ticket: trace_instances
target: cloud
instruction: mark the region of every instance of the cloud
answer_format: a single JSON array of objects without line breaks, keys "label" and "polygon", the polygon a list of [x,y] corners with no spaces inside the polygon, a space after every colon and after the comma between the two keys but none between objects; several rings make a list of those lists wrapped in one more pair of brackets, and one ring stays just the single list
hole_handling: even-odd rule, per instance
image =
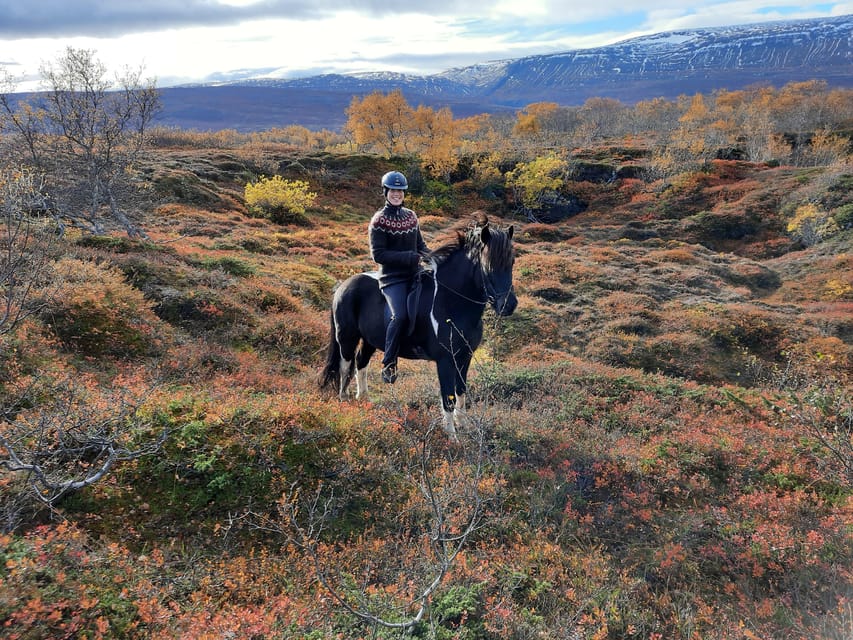
[{"label": "cloud", "polygon": [[595,4],[595,10],[581,8],[566,12],[564,2],[549,0],[427,0],[407,3],[392,3],[385,0],[228,0],[40,0],[34,3],[23,0],[0,0],[0,38],[17,39],[32,38],[87,37],[105,38],[144,32],[193,27],[214,27],[235,26],[247,21],[284,19],[302,21],[325,19],[340,13],[354,12],[367,17],[386,21],[389,31],[395,30],[395,19],[403,15],[419,15],[459,20],[480,20],[493,26],[510,24],[519,21],[570,21],[583,19],[585,12],[614,14],[624,11],[624,2],[608,0]]},{"label": "cloud", "polygon": [[205,0],[135,0],[127,3],[114,0],[40,0],[37,4],[18,0],[0,0],[0,38],[47,38],[80,36],[104,38],[142,32],[189,27],[222,26],[234,25],[243,21],[270,18],[310,19],[320,17],[332,9],[322,10],[322,3],[303,1],[264,0],[252,3]]},{"label": "cloud", "polygon": [[145,73],[155,76],[160,86],[250,75],[289,78],[326,73],[382,71],[427,75],[477,63],[601,46],[636,36],[677,29],[741,24],[784,17],[812,17],[853,13],[852,2],[801,5],[793,0],[665,0],[642,4],[614,0],[574,3],[569,11],[564,0],[425,0],[396,4],[383,0],[125,0],[0,0],[0,67],[27,80],[35,80],[40,63],[58,59],[68,47],[91,49],[114,70],[143,66]]}]

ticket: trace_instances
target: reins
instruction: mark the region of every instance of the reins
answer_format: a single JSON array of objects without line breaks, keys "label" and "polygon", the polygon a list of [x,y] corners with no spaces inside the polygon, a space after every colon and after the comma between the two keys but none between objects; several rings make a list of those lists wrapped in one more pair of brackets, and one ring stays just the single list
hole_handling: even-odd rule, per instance
[{"label": "reins", "polygon": [[[438,263],[433,259],[431,259],[432,271],[432,276],[435,284],[434,291],[440,286],[457,296],[465,300],[478,305],[485,306],[491,301],[499,297],[499,293],[490,293],[489,289],[488,280],[481,266],[480,272],[483,274],[482,288],[486,296],[486,300],[476,300],[464,294],[450,286],[442,282],[437,279],[437,273]],[[512,286],[501,294],[505,296],[512,290]]]},{"label": "reins", "polygon": [[437,277],[438,265],[437,261],[431,257],[430,260],[432,276],[434,281],[433,308],[434,311],[435,301],[439,286],[443,287],[448,291],[461,298],[472,303],[483,306],[487,305],[489,301],[485,275],[483,278],[483,290],[487,296],[485,300],[476,300],[462,293],[450,286],[444,283],[439,281]]},{"label": "reins", "polygon": [[[439,285],[455,295],[465,300],[481,306],[486,306],[491,298],[487,297],[487,299],[482,301],[471,298],[451,287],[445,284],[438,281],[434,273],[433,277],[436,285],[436,289]],[[484,292],[486,290],[484,285]]]},{"label": "reins", "polygon": [[429,315],[434,332],[437,336],[439,323],[435,315],[435,308],[439,287],[440,286],[457,297],[476,305],[484,307],[491,303],[496,304],[497,300],[508,295],[512,291],[513,287],[511,283],[508,289],[502,293],[490,290],[490,282],[483,264],[482,256],[474,263],[479,266],[479,270],[482,279],[481,286],[484,299],[476,299],[465,294],[453,287],[438,280],[438,268],[439,264],[434,255],[429,257],[429,262],[432,268],[432,276],[434,283],[432,304]]}]

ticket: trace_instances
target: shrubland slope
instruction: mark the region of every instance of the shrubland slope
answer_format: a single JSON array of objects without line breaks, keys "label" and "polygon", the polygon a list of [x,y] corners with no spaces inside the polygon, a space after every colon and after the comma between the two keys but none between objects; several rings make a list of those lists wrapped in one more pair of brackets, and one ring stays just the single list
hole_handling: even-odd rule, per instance
[{"label": "shrubland slope", "polygon": [[[149,240],[71,235],[52,247],[59,276],[42,310],[0,340],[4,429],[51,422],[58,414],[111,425],[112,434],[138,449],[167,434],[158,450],[119,464],[108,477],[44,510],[34,507],[21,474],[2,471],[6,533],[0,536],[0,623],[8,637],[213,638],[398,638],[402,632],[376,623],[405,621],[417,611],[423,590],[449,559],[424,616],[409,629],[418,638],[846,638],[853,623],[853,517],[850,380],[853,351],[852,229],[851,167],[790,168],[721,160],[677,177],[576,181],[565,188],[586,207],[576,215],[546,225],[518,218],[505,199],[480,192],[462,175],[445,191],[423,180],[409,194],[430,243],[479,208],[499,224],[516,224],[518,311],[502,321],[486,314],[486,340],[471,369],[472,426],[456,447],[440,435],[435,375],[428,363],[405,363],[399,383],[382,387],[373,368],[369,401],[341,403],[315,385],[327,338],[329,298],[337,281],[370,265],[365,225],[379,203],[378,176],[405,160],[267,152],[264,158],[231,150],[159,150],[143,169],[153,198],[144,220]],[[242,197],[244,183],[274,161],[283,175],[308,180],[320,196],[301,224],[282,225],[249,216]],[[799,206],[817,203],[840,224],[833,234],[808,247],[787,230]],[[599,148],[594,162],[618,170],[643,163],[642,154]],[[464,543],[453,556],[437,542],[436,530]]]}]

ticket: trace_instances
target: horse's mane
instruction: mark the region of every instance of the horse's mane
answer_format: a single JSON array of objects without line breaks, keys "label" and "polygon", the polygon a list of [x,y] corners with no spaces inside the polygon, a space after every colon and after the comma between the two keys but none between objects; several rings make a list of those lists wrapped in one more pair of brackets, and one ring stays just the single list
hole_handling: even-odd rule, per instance
[{"label": "horse's mane", "polygon": [[451,237],[446,240],[430,253],[431,257],[439,264],[445,261],[452,255],[459,251],[466,251],[471,258],[476,261],[481,261],[486,268],[495,268],[499,269],[511,266],[512,252],[509,235],[504,231],[490,225],[489,229],[491,233],[489,245],[484,246],[481,237],[480,231],[490,223],[487,216],[483,211],[476,211],[473,221],[461,221],[452,226],[448,231]]}]

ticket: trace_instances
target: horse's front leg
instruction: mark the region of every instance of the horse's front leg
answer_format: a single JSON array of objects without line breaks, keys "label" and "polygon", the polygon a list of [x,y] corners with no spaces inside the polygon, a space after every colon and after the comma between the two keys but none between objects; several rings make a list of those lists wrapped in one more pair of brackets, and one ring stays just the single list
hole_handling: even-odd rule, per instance
[{"label": "horse's front leg", "polygon": [[367,383],[367,371],[366,367],[361,369],[356,369],[356,399],[360,400],[367,397],[368,388]]},{"label": "horse's front leg", "polygon": [[443,419],[443,428],[452,441],[458,442],[454,419],[458,400],[456,393],[456,368],[452,358],[442,358],[436,361],[436,367],[439,380]]},{"label": "horse's front leg", "polygon": [[455,375],[455,387],[456,403],[454,408],[453,417],[455,427],[459,429],[467,429],[470,425],[470,419],[466,412],[467,376],[471,360],[470,355],[461,360],[458,356],[455,360],[455,365],[454,369]]}]

